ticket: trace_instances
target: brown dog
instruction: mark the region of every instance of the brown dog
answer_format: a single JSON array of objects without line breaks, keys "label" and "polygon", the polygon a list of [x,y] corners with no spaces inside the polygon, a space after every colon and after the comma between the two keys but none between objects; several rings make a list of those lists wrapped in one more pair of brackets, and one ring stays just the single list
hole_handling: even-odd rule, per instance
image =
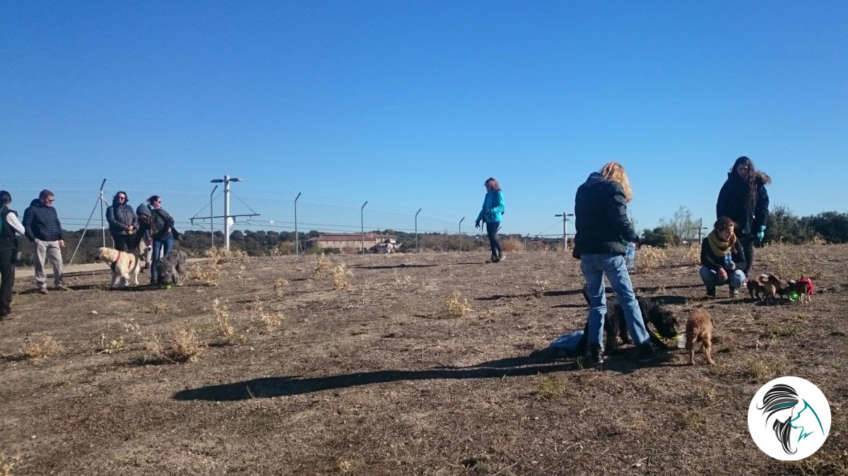
[{"label": "brown dog", "polygon": [[690,365],[694,365],[695,343],[700,342],[704,351],[707,362],[711,365],[716,365],[711,356],[712,338],[712,333],[713,327],[709,313],[703,309],[694,309],[691,314],[687,322],[686,329],[686,347],[689,352],[689,359]]}]

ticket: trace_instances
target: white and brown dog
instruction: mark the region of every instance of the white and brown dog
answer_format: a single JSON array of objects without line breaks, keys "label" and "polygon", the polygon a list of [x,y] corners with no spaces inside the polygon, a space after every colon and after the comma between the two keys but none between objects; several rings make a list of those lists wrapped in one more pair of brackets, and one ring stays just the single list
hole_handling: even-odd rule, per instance
[{"label": "white and brown dog", "polygon": [[98,260],[102,261],[110,265],[112,271],[111,288],[122,287],[127,287],[131,284],[137,287],[138,283],[138,275],[142,266],[142,262],[136,254],[106,247],[100,247],[98,253]]}]

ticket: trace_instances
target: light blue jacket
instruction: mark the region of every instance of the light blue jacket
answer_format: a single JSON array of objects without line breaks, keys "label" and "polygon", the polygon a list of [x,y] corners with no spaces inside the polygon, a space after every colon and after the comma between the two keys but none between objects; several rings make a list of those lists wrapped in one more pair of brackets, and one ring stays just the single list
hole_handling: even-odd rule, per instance
[{"label": "light blue jacket", "polygon": [[477,221],[483,221],[487,223],[500,223],[502,220],[502,216],[505,210],[505,207],[503,195],[500,191],[488,191],[485,197],[482,208],[476,220]]}]

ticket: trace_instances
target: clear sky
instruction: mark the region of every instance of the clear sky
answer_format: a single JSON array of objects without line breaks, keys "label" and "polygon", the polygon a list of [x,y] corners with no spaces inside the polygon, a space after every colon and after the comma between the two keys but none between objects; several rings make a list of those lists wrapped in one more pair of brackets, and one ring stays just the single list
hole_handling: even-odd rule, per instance
[{"label": "clear sky", "polygon": [[291,229],[293,196],[303,191],[298,212],[302,229],[358,230],[360,204],[367,199],[366,228],[412,229],[415,210],[423,207],[419,227],[428,231],[454,230],[463,215],[469,231],[483,199],[483,179],[493,175],[501,181],[506,199],[505,233],[554,234],[562,230],[554,213],[572,209],[576,187],[607,160],[621,161],[629,171],[635,194],[631,209],[639,229],[654,225],[683,205],[712,222],[716,195],[735,157],[745,154],[773,177],[772,201],[803,215],[828,210],[846,211],[846,142],[848,123],[848,2],[573,1],[569,2],[330,1],[266,2],[119,1],[52,2],[0,0],[0,186],[12,192],[19,212],[44,187],[54,189],[65,228],[81,228],[93,205],[100,180],[106,177],[108,198],[120,188],[129,192],[132,205],[156,192],[179,221],[207,213],[211,177],[236,175],[234,213],[255,210],[263,215],[240,227]]}]

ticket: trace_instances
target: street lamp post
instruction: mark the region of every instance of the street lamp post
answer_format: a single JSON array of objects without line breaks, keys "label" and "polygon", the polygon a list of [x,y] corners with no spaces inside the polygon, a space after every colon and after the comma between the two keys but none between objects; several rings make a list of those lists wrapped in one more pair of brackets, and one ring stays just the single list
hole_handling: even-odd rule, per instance
[{"label": "street lamp post", "polygon": [[294,200],[294,222],[295,244],[295,248],[296,256],[299,256],[299,238],[298,231],[297,208],[297,204],[302,192],[298,192],[298,193]]},{"label": "street lamp post", "polygon": [[217,183],[210,193],[210,238],[211,248],[215,249],[214,248],[214,218],[213,200],[214,194],[218,187]]},{"label": "street lamp post", "polygon": [[365,239],[364,224],[364,209],[368,203],[368,201],[366,201],[362,204],[361,209],[361,253],[364,254],[365,252],[365,247],[364,243]]},{"label": "street lamp post", "polygon": [[423,208],[419,208],[415,214],[415,220],[414,218],[415,226],[415,240],[416,252],[420,252],[419,241],[418,232],[418,228],[417,224],[418,216],[421,212]]}]

